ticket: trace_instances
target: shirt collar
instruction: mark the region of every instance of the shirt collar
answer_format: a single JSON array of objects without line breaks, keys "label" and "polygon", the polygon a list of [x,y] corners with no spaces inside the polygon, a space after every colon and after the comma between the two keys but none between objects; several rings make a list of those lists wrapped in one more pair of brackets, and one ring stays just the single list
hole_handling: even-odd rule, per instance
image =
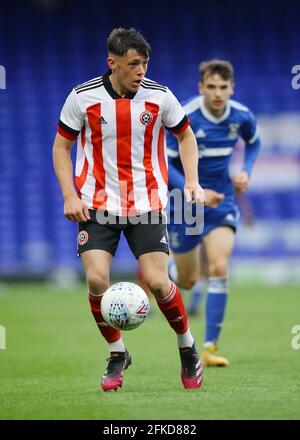
[{"label": "shirt collar", "polygon": [[113,88],[110,80],[109,77],[110,76],[112,72],[110,68],[103,76],[103,83],[106,90],[113,99],[133,99],[137,92],[129,92],[124,96],[120,96]]},{"label": "shirt collar", "polygon": [[229,101],[228,101],[226,105],[225,112],[219,117],[218,118],[212,115],[206,108],[204,104],[204,101],[203,96],[200,96],[200,108],[203,115],[203,116],[211,122],[216,124],[220,124],[222,122],[227,119],[230,113],[231,107]]}]

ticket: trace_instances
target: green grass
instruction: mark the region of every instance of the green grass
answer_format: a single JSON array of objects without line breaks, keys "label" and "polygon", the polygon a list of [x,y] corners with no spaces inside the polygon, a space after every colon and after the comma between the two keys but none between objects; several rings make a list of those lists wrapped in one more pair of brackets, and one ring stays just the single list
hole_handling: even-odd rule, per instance
[{"label": "green grass", "polygon": [[[7,350],[0,350],[0,419],[128,419],[171,419],[300,419],[300,350],[293,350],[291,346],[291,328],[296,324],[300,324],[300,297],[297,287],[233,286],[228,305],[228,311],[221,341],[222,352],[230,359],[231,365],[228,369],[205,369],[205,380],[201,390],[184,390],[181,385],[179,358],[174,335],[155,306],[155,311],[141,328],[124,334],[125,342],[133,357],[133,365],[126,371],[123,388],[115,393],[105,393],[99,390],[99,379],[106,367],[107,349],[91,316],[84,285],[72,292],[49,289],[44,285],[23,285],[9,286],[0,296],[0,324],[6,327]],[[189,322],[200,349],[203,336],[203,319],[193,318]]]}]

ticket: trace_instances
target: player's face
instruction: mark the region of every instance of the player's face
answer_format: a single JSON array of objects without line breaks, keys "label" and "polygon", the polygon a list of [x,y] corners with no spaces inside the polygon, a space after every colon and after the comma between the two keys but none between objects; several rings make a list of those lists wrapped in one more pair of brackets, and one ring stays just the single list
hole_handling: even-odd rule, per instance
[{"label": "player's face", "polygon": [[125,94],[129,92],[137,92],[140,86],[141,82],[144,77],[147,70],[149,58],[147,58],[139,53],[135,50],[129,50],[126,55],[120,57],[112,55],[107,60],[110,67],[112,71],[112,77],[113,87],[114,85],[121,91],[121,95]]},{"label": "player's face", "polygon": [[234,86],[231,80],[224,80],[218,73],[213,75],[205,76],[203,80],[199,85],[199,91],[203,96],[205,105],[210,112],[221,115],[225,110],[227,102],[233,94],[233,88]]}]

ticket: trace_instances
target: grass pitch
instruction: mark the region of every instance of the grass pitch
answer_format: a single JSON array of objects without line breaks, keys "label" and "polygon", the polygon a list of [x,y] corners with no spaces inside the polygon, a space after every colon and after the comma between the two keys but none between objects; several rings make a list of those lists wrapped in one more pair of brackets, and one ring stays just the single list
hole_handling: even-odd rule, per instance
[{"label": "grass pitch", "polygon": [[[226,319],[220,343],[220,352],[229,358],[231,365],[228,369],[205,369],[204,384],[200,390],[184,390],[181,384],[179,356],[174,335],[155,305],[154,312],[140,328],[124,334],[124,339],[133,359],[133,365],[125,372],[123,388],[117,392],[105,393],[99,390],[99,380],[106,367],[107,350],[90,312],[84,284],[75,290],[63,291],[40,284],[19,284],[0,290],[0,324],[6,328],[6,349],[0,349],[0,419],[74,419],[123,420],[252,419],[300,419],[300,350],[294,350],[291,345],[293,325],[300,324],[300,300],[298,287],[233,286],[229,299]],[[204,332],[202,317],[190,319],[190,325],[200,350]]]}]

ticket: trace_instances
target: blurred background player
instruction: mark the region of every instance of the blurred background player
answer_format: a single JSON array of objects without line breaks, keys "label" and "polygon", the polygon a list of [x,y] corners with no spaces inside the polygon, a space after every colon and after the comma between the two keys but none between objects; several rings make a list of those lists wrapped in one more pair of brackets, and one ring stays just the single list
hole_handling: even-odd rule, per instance
[{"label": "blurred background player", "polygon": [[[208,264],[205,249],[205,245],[203,241],[200,247],[199,272],[199,277],[197,281],[191,289],[188,301],[187,308],[187,312],[189,316],[196,316],[200,314],[200,307],[204,297],[207,292]],[[236,193],[236,198],[237,204],[241,214],[241,220],[244,225],[248,228],[253,227],[254,223],[253,209],[252,204],[245,192]],[[172,279],[177,279],[177,270],[174,258],[170,258],[169,263],[169,268]],[[209,206],[208,203],[205,203],[206,206]]]},{"label": "blurred background player", "polygon": [[[176,263],[178,284],[187,290],[193,287],[200,295],[204,288],[203,279],[199,281],[200,254],[199,245],[204,242],[207,261],[207,277],[206,326],[204,347],[202,359],[205,366],[229,366],[229,361],[217,353],[217,346],[224,318],[228,294],[228,268],[229,258],[232,253],[239,214],[235,193],[242,193],[248,188],[251,172],[260,148],[260,141],[254,116],[247,107],[230,99],[234,91],[234,71],[231,62],[216,59],[200,63],[200,72],[199,95],[191,98],[185,103],[184,108],[191,122],[191,126],[196,136],[199,150],[199,178],[203,188],[209,188],[219,193],[219,207],[205,207],[203,233],[198,235],[185,235],[186,224],[178,225],[174,224],[174,206],[170,206],[170,220],[168,228],[171,249]],[[168,135],[169,175],[169,189],[178,188],[182,189],[184,182],[177,141],[173,136]],[[229,175],[229,165],[234,147],[240,137],[246,142],[243,168],[231,179]]]}]

